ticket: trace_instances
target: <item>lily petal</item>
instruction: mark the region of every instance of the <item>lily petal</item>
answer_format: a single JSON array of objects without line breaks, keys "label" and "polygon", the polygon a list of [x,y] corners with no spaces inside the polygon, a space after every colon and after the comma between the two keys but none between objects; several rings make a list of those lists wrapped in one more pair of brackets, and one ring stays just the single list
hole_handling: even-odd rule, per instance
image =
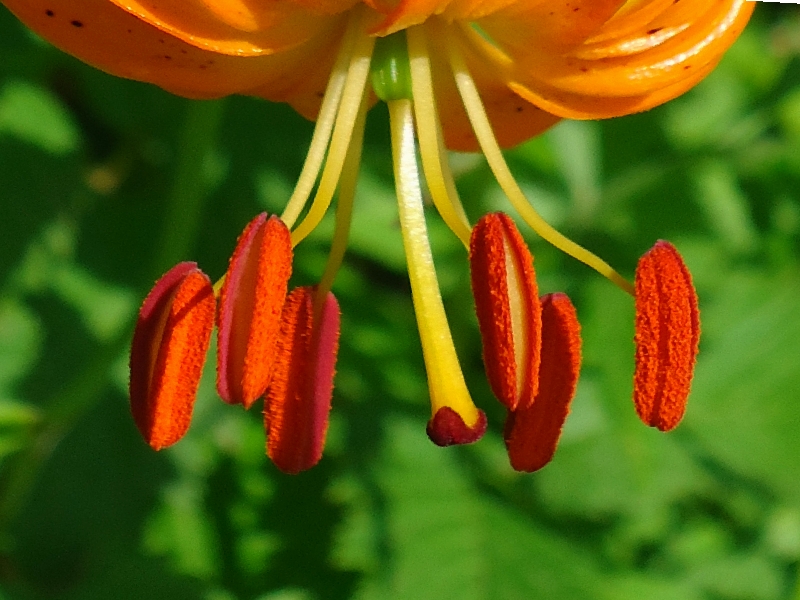
[{"label": "lily petal", "polygon": [[554,54],[559,54],[570,48],[582,43],[588,38],[597,33],[608,20],[625,4],[627,0],[518,0],[478,21],[479,26],[494,40],[510,53],[527,52],[533,45],[537,48],[546,48]]},{"label": "lily petal", "polygon": [[639,11],[631,11],[609,21],[609,31],[602,27],[589,39],[564,51],[538,42],[525,47],[518,45],[513,37],[507,38],[504,30],[490,31],[499,47],[508,54],[514,65],[510,88],[540,108],[566,118],[607,118],[647,110],[688,90],[710,72],[740,33],[749,19],[755,3],[744,0],[698,0],[693,2],[673,3],[648,22],[639,18],[641,12],[653,16],[647,4],[641,3]]},{"label": "lily petal", "polygon": [[272,101],[289,102],[303,115],[312,119],[316,114],[344,28],[344,16],[316,17],[286,0],[279,3],[247,3],[267,6],[272,13],[257,17],[269,23],[254,33],[248,33],[223,22],[209,7],[197,2],[179,2],[136,4],[125,10],[129,3],[94,0],[5,0],[4,4],[28,26],[63,50],[104,71],[122,77],[152,83],[178,95],[193,98],[216,98],[235,93],[256,95]]}]

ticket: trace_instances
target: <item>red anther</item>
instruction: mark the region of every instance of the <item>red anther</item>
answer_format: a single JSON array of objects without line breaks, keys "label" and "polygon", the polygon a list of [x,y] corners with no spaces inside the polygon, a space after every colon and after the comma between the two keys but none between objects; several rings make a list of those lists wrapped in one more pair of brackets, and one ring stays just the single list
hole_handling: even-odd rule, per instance
[{"label": "red anther", "polygon": [[280,218],[262,213],[250,222],[239,238],[221,292],[218,316],[218,348],[217,389],[221,398],[230,404],[242,404],[246,409],[265,392],[270,380],[281,319],[281,314],[291,273],[292,249],[289,230]]},{"label": "red anther", "polygon": [[283,312],[273,376],[267,394],[265,408],[265,425],[267,432],[267,453],[279,469],[285,473],[296,474],[312,467],[321,459],[328,425],[340,328],[340,310],[334,295],[329,291],[315,319],[315,287],[300,287],[292,291],[287,298]]},{"label": "red anther", "polygon": [[683,417],[691,385],[699,342],[700,329],[697,297],[690,274],[677,250],[668,242],[661,240],[639,260],[635,277],[635,299],[636,313],[635,336],[636,351],[633,399],[638,415],[645,424],[666,431],[673,429]]},{"label": "red anther", "polygon": [[130,359],[130,404],[135,423],[148,444],[157,451],[178,441],[188,429],[214,322],[215,300],[210,279],[192,262],[184,262],[175,266],[158,281],[145,300],[140,310],[134,333]]},{"label": "red anther", "polygon": [[518,471],[532,472],[542,468],[552,459],[574,396],[579,375],[581,360],[581,348],[580,327],[574,307],[566,294],[557,293],[544,296],[542,300],[542,353],[539,374],[539,392],[532,405],[509,412],[506,422],[504,436],[512,467]]},{"label": "red anther", "polygon": [[461,416],[454,410],[447,405],[438,410],[427,426],[426,431],[430,440],[437,445],[443,447],[454,445],[469,444],[476,442],[483,436],[487,428],[487,420],[484,411],[478,410],[478,421],[471,427],[467,426]]},{"label": "red anther", "polygon": [[470,246],[471,281],[483,346],[483,356],[488,380],[495,395],[510,410],[530,405],[538,389],[537,377],[540,361],[541,314],[532,256],[512,220],[503,213],[486,214],[473,228]]}]

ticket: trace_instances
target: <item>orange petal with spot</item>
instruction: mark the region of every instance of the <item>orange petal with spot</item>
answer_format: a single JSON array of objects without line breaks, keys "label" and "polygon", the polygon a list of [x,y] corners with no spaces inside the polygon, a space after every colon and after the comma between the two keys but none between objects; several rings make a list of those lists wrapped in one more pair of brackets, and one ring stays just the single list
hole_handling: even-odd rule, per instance
[{"label": "orange petal with spot", "polygon": [[552,459],[576,389],[581,363],[581,348],[580,327],[574,307],[566,294],[557,293],[542,297],[542,355],[539,373],[539,392],[532,405],[509,412],[505,426],[504,436],[511,464],[516,471],[532,472],[542,468]]},{"label": "orange petal with spot", "polygon": [[285,473],[296,474],[312,467],[322,458],[331,403],[340,329],[340,310],[335,297],[329,291],[315,319],[315,287],[300,287],[292,291],[287,298],[283,312],[280,336],[274,374],[267,394],[265,406],[265,425],[267,432],[267,453],[277,467]]},{"label": "orange petal with spot", "polygon": [[438,410],[434,416],[428,423],[426,430],[429,439],[435,444],[441,447],[474,443],[483,437],[487,428],[487,420],[484,411],[478,410],[478,419],[472,427],[467,426],[461,416],[454,410],[447,405]]},{"label": "orange petal with spot", "polygon": [[533,46],[546,48],[555,55],[584,42],[588,38],[597,33],[610,18],[625,4],[627,0],[517,0],[479,20],[478,24],[487,33],[490,38],[495,40],[510,54],[516,51],[525,52]]},{"label": "orange petal with spot", "polygon": [[130,359],[130,404],[135,423],[148,444],[156,450],[172,445],[180,439],[188,429],[214,322],[215,300],[210,280],[190,261],[175,266],[158,281],[143,303],[135,328]]},{"label": "orange petal with spot", "polygon": [[526,44],[512,32],[526,28],[521,22],[514,28],[501,27],[514,15],[492,16],[498,20],[481,24],[514,64],[509,77],[509,87],[521,96],[545,111],[567,118],[589,119],[613,117],[646,110],[680,95],[698,83],[713,69],[747,24],[756,3],[745,0],[697,0],[681,3],[657,1],[628,5],[588,38],[566,49],[548,44],[546,39]]},{"label": "orange petal with spot", "polygon": [[[246,57],[262,56],[293,47],[308,40],[324,26],[326,20],[289,0],[272,0],[268,2],[254,2],[247,0],[197,0],[190,2],[183,0],[72,0],[5,0],[4,4],[31,28],[44,34],[48,39],[72,41],[67,51],[78,56],[100,41],[106,42],[106,50],[113,51],[113,44],[97,29],[109,25],[129,24],[133,22],[126,17],[157,30],[165,36],[179,39],[195,47],[219,54]],[[67,33],[72,23],[77,20],[82,24],[72,28],[85,29],[80,35]],[[117,45],[127,45],[131,37],[122,36],[117,41]],[[143,48],[144,57],[150,48]]]},{"label": "orange petal with spot", "polygon": [[472,288],[483,345],[483,356],[488,380],[496,397],[510,410],[530,405],[537,392],[541,337],[541,308],[538,296],[532,256],[510,217],[502,213],[492,213],[484,216],[473,228],[470,244],[470,264]]},{"label": "orange petal with spot", "polygon": [[636,365],[634,377],[634,402],[638,415],[645,424],[666,431],[673,429],[683,417],[690,389],[699,343],[700,327],[697,295],[690,274],[677,250],[669,242],[660,241],[639,260],[635,278],[636,323],[635,327]]},{"label": "orange petal with spot", "polygon": [[216,98],[235,93],[255,95],[273,101],[288,102],[307,118],[315,117],[344,31],[346,15],[319,16],[288,0],[264,2],[211,0],[159,2],[141,0],[135,3],[103,0],[4,0],[4,4],[31,29],[61,49],[102,70],[117,76],[152,83],[178,95],[194,98]]},{"label": "orange petal with spot", "polygon": [[221,398],[230,404],[242,404],[246,409],[265,392],[270,380],[281,321],[281,314],[286,296],[292,263],[292,248],[289,230],[280,218],[262,213],[250,222],[239,238],[221,291],[218,318],[218,355],[217,388]]}]

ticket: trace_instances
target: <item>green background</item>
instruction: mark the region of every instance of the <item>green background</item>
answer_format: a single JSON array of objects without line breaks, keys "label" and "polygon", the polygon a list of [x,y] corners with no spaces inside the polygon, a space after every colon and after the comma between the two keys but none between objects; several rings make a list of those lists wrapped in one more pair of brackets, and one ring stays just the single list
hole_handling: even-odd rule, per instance
[{"label": "green background", "polygon": [[[583,326],[584,366],[574,407],[554,461],[537,475],[515,474],[508,465],[501,436],[504,413],[485,383],[464,250],[431,209],[429,224],[444,299],[469,387],[491,421],[487,436],[475,446],[439,449],[426,440],[427,390],[397,222],[385,106],[371,110],[350,249],[334,288],[343,310],[341,347],[328,447],[318,467],[296,477],[281,475],[265,457],[261,413],[226,406],[214,395],[213,368],[206,369],[189,434],[175,447],[155,454],[141,441],[127,409],[127,347],[138,304],[157,277],[178,260],[195,260],[214,280],[223,273],[239,231],[259,211],[279,212],[301,167],[313,126],[287,108],[240,96],[202,104],[171,96],[152,86],[113,78],[75,61],[34,37],[0,6],[0,598],[272,600],[331,598],[757,600],[800,599],[800,78],[800,11],[790,5],[764,5],[717,71],[689,94],[650,113],[603,122],[569,122],[507,153],[512,169],[535,204],[552,223],[631,277],[639,256],[661,237],[679,247],[695,277],[703,312],[701,350],[686,420],[668,435],[643,427],[631,407],[633,309],[631,300],[602,278],[522,229],[535,255],[541,292],[566,291],[574,300]],[[508,207],[481,156],[451,157],[470,218]],[[322,272],[333,224],[331,214],[297,252],[293,285],[313,284]]]}]

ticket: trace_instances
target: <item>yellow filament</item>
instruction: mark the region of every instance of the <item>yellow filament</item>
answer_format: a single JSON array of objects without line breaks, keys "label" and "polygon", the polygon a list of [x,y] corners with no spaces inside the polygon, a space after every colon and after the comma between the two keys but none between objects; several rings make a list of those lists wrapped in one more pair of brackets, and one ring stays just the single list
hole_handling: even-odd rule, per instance
[{"label": "yellow filament", "polygon": [[339,186],[336,213],[336,225],[330,251],[324,271],[316,290],[315,303],[315,314],[320,310],[344,258],[350,229],[353,205],[361,159],[367,108],[366,95],[365,93],[357,117],[353,135],[345,159]]},{"label": "yellow filament", "polygon": [[481,148],[495,177],[513,206],[534,231],[554,246],[592,268],[630,295],[634,295],[634,287],[603,260],[566,237],[551,226],[541,217],[525,196],[510,171],[495,137],[476,86],[469,72],[455,40],[452,36],[448,36],[448,47],[449,59],[456,83],[470,121]]},{"label": "yellow filament", "polygon": [[339,108],[327,157],[317,192],[311,207],[303,220],[292,233],[292,243],[295,247],[319,224],[328,208],[338,183],[359,111],[360,106],[364,101],[364,92],[369,74],[371,56],[375,41],[373,37],[361,34],[355,41]]},{"label": "yellow filament", "polygon": [[411,101],[406,99],[389,101],[390,123],[394,172],[399,208],[399,215],[411,286],[414,305],[428,378],[433,416],[441,408],[447,406],[459,414],[468,427],[474,427],[480,415],[469,395],[455,350],[439,290],[432,254],[429,246],[415,152],[414,125]]},{"label": "yellow filament", "polygon": [[293,193],[288,202],[281,217],[290,230],[293,226],[305,205],[318,176],[330,139],[345,83],[348,67],[350,63],[354,39],[359,29],[360,19],[355,15],[350,19],[323,98],[310,145],[305,161]]},{"label": "yellow filament", "polygon": [[447,161],[434,97],[430,62],[423,27],[411,27],[406,31],[411,75],[414,112],[418,124],[417,131],[423,168],[429,189],[435,206],[446,224],[459,238],[467,249],[469,248],[470,236],[470,227],[457,193]]},{"label": "yellow filament", "polygon": [[227,276],[227,270],[213,285],[213,292],[215,297],[218,298],[220,297],[221,291]]}]

